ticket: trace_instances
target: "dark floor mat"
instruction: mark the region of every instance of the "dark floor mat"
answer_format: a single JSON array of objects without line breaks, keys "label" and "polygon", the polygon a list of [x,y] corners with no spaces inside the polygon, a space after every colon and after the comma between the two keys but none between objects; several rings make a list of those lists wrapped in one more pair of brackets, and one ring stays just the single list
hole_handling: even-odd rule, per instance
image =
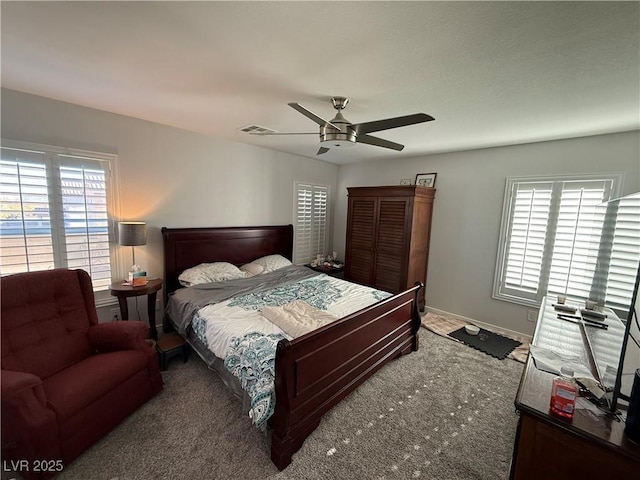
[{"label": "dark floor mat", "polygon": [[521,342],[509,338],[481,328],[478,335],[471,335],[466,332],[464,327],[448,334],[450,336],[461,341],[469,346],[501,360],[507,357],[507,355],[517,347],[521,345]]}]

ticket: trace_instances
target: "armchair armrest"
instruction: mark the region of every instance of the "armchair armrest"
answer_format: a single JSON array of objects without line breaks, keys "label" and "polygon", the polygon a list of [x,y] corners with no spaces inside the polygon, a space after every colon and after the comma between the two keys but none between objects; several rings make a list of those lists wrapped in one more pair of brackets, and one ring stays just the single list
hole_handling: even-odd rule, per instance
[{"label": "armchair armrest", "polygon": [[35,405],[46,407],[46,398],[41,379],[35,375],[28,373],[2,369],[0,374],[1,394],[3,413],[5,408],[18,407],[25,404],[25,398],[32,397],[28,400]]},{"label": "armchair armrest", "polygon": [[55,412],[49,408],[41,379],[35,375],[28,373],[1,369],[0,373],[2,420],[2,443],[3,457],[19,459],[36,459],[36,452],[42,459],[53,460],[58,460],[62,459],[59,447],[57,419]]},{"label": "armchair armrest", "polygon": [[148,326],[139,321],[119,321],[99,324],[91,326],[89,330],[89,338],[92,348],[99,352],[104,352],[133,349],[136,350],[146,351],[151,347],[145,341],[148,329]]}]

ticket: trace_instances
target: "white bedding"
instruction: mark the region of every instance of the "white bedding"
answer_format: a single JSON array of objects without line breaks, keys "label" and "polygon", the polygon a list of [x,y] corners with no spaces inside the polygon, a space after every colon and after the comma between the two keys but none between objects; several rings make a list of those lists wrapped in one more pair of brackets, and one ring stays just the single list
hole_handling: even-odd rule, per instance
[{"label": "white bedding", "polygon": [[[286,320],[280,325],[294,337],[309,331],[310,324],[317,327],[360,310],[390,296],[390,293],[351,283],[323,274],[317,274],[304,267],[292,265],[273,272],[227,283],[192,287],[176,293],[182,302],[177,302],[173,311],[192,312],[190,321],[194,332],[215,355],[224,361],[224,365],[237,379],[251,400],[249,415],[258,427],[264,424],[273,413],[275,406],[275,361],[278,342],[285,338],[293,338],[263,316],[262,311],[271,309],[277,317],[285,313]],[[296,306],[294,315],[289,315],[281,306]],[[313,312],[310,320],[303,312]]]},{"label": "white bedding", "polygon": [[[197,313],[206,323],[204,334],[209,348],[218,358],[225,359],[232,339],[243,336],[251,332],[259,332],[265,334],[281,333],[290,338],[287,334],[263,316],[259,309],[247,309],[238,305],[230,306],[234,299],[201,308]],[[340,319],[391,295],[369,287],[355,284],[323,274],[319,275],[304,281],[325,280],[328,286],[327,290],[339,291],[339,298],[333,298],[327,306],[321,310]]]},{"label": "white bedding", "polygon": [[261,314],[284,331],[286,335],[297,338],[312,331],[337,320],[337,317],[314,307],[301,300],[296,300],[279,306],[266,306],[261,309]]}]

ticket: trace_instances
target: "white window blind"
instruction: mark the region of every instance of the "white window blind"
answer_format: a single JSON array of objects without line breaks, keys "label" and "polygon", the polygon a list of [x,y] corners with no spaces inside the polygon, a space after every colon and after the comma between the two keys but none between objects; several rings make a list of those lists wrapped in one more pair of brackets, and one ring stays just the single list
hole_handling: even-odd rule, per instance
[{"label": "white window blind", "polygon": [[109,174],[110,168],[109,160],[57,153],[52,151],[34,151],[2,147],[0,165],[0,271],[2,275],[63,267],[84,269],[91,275],[94,291],[106,291],[111,281],[111,263],[108,206]]},{"label": "white window blind", "polygon": [[628,308],[640,259],[640,200],[629,200],[619,204],[605,203],[616,189],[620,176],[614,175],[605,179],[584,178],[560,179],[508,179],[493,297],[527,305],[537,305],[545,294],[564,294],[579,299],[593,299],[612,308]]},{"label": "white window blind", "polygon": [[294,232],[295,236],[294,255],[294,263],[308,263],[319,254],[326,254],[327,250],[329,187],[326,186],[295,182],[295,213]]},{"label": "white window blind", "polygon": [[549,217],[553,184],[547,183],[524,182],[513,185],[510,232],[507,241],[503,286],[506,294],[533,299],[537,297]]},{"label": "white window blind", "polygon": [[565,294],[571,297],[583,299],[589,298],[596,267],[604,217],[605,209],[598,206],[609,199],[612,181],[591,181],[589,182],[563,182],[557,187],[559,191],[556,195],[558,206],[558,214],[547,291],[552,294]]}]

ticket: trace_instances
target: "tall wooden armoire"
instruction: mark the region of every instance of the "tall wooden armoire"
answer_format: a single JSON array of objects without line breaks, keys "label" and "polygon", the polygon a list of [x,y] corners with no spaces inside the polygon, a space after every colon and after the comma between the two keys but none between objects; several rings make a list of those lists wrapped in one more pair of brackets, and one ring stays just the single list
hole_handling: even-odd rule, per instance
[{"label": "tall wooden armoire", "polygon": [[[411,287],[418,281],[426,285],[426,277],[431,225],[432,210],[435,189],[413,185],[403,186],[354,187],[348,188],[348,209],[345,263],[345,279],[394,293],[398,293]],[[424,310],[425,299],[422,293],[419,300],[419,309]]]}]

